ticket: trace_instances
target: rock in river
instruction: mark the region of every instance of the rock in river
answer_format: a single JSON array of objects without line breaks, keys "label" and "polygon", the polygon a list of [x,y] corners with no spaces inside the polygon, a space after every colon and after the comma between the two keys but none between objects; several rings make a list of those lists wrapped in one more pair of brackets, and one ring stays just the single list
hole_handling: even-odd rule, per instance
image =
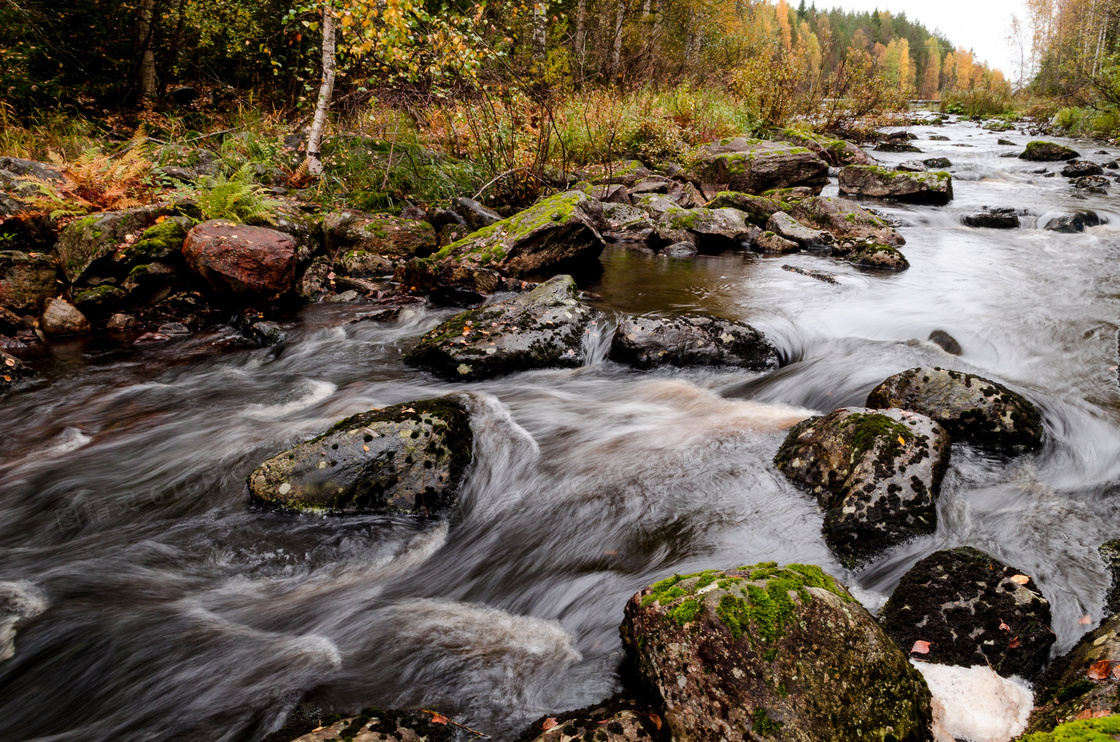
[{"label": "rock in river", "polygon": [[73,305],[62,299],[55,298],[47,300],[40,322],[43,332],[50,336],[76,335],[88,333],[90,329],[89,320]]},{"label": "rock in river", "polygon": [[1032,161],[1048,162],[1070,160],[1079,157],[1079,153],[1071,149],[1055,143],[1043,141],[1033,141],[1028,143],[1024,152],[1019,155],[1020,159]]},{"label": "rock in river", "polygon": [[1022,396],[993,381],[975,375],[933,367],[911,369],[890,377],[872,391],[867,400],[868,407],[905,409],[930,417],[946,429],[952,438],[991,449],[1019,453],[1036,449],[1041,446],[1043,431],[1039,410]]},{"label": "rock in river", "polygon": [[962,223],[966,226],[977,228],[1004,229],[1018,229],[1021,225],[1020,220],[1014,209],[1009,207],[1003,207],[979,212],[962,217]]},{"label": "rock in river", "polygon": [[321,713],[301,715],[309,719],[290,719],[285,728],[265,737],[261,742],[340,742],[347,740],[354,742],[454,742],[457,738],[454,727],[444,721],[437,720],[434,714],[424,711],[411,711],[383,710],[371,707],[362,710],[359,715],[340,718],[336,715],[327,716]]},{"label": "rock in river", "polygon": [[1046,223],[1043,228],[1049,231],[1071,234],[1084,232],[1087,227],[1099,226],[1102,222],[1100,218],[1095,212],[1088,211],[1067,214],[1053,218]]},{"label": "rock in river", "polygon": [[749,325],[704,314],[686,314],[673,317],[626,317],[619,325],[611,345],[610,358],[615,361],[645,369],[663,365],[684,366],[735,366],[757,371],[771,370],[778,366],[778,354],[772,344],[758,331]]},{"label": "rock in river", "polygon": [[521,736],[522,742],[572,742],[576,740],[591,739],[595,742],[669,742],[668,729],[662,728],[659,711],[621,697],[615,697],[598,704],[581,709],[557,714],[537,720]]},{"label": "rock in river", "polygon": [[570,276],[562,275],[553,278],[532,290],[511,299],[459,314],[424,335],[416,348],[405,356],[409,364],[430,370],[446,379],[466,381],[489,378],[523,370],[553,367],[577,367],[583,364],[582,344],[585,331],[598,314],[580,302],[574,281]]},{"label": "rock in river", "polygon": [[674,207],[667,210],[657,221],[655,240],[664,245],[686,242],[692,242],[700,252],[716,252],[741,247],[743,242],[751,240],[759,230],[747,221],[744,212],[733,208],[712,209],[704,208],[686,209]]},{"label": "rock in river", "polygon": [[407,403],[355,415],[336,424],[326,433],[265,461],[246,479],[253,501],[268,506],[305,511],[342,513],[399,512],[433,515],[454,507],[462,477],[471,460],[473,439],[467,412],[460,400],[449,397]]},{"label": "rock in river", "polygon": [[806,226],[784,212],[775,212],[769,219],[766,225],[766,230],[773,232],[784,239],[797,243],[803,249],[821,249],[830,250],[832,244],[835,240],[833,235],[829,232],[814,229]]},{"label": "rock in river", "polygon": [[687,576],[675,575],[640,591],[626,604],[622,640],[643,683],[664,702],[664,719],[676,742],[771,741],[808,742],[862,740],[909,742],[928,741],[931,718],[930,694],[923,679],[865,609],[834,579],[814,566],[791,564],[784,568],[769,563],[725,571],[712,570]]},{"label": "rock in river", "polygon": [[1029,576],[973,548],[962,547],[935,553],[918,562],[904,576],[883,609],[881,616],[885,630],[903,649],[916,649],[914,655],[924,661],[957,666],[989,665],[1001,675],[1033,678],[1042,670],[1056,637],[1050,627],[1051,617],[1050,605]]},{"label": "rock in river", "polygon": [[211,290],[219,294],[254,299],[270,299],[278,297],[294,287],[297,259],[297,245],[294,237],[276,230],[213,219],[191,228],[181,250],[189,267],[207,282]]},{"label": "rock in river", "polygon": [[791,480],[809,489],[826,511],[823,529],[826,541],[846,565],[855,565],[917,535],[934,532],[936,524],[936,500],[950,456],[950,438],[941,426],[927,417],[899,409],[875,410],[860,408],[842,408],[822,417],[809,418],[793,427],[775,457],[776,466]]},{"label": "rock in river", "polygon": [[898,246],[905,244],[904,238],[885,221],[848,199],[821,196],[794,201],[790,207],[790,214],[802,223],[830,233],[838,240],[862,240],[869,239],[879,244]]},{"label": "rock in river", "polygon": [[693,168],[690,178],[696,181],[705,195],[711,197],[721,191],[736,191],[755,194],[774,189],[803,186],[818,194],[828,180],[828,164],[811,150],[784,142],[773,142],[739,138],[731,138],[707,145],[701,149],[705,152]]},{"label": "rock in river", "polygon": [[953,199],[952,177],[949,173],[942,171],[922,173],[909,173],[889,170],[874,166],[847,166],[840,171],[839,180],[841,193],[863,197],[889,199],[910,203],[944,205]]},{"label": "rock in river", "polygon": [[909,269],[910,264],[901,251],[892,246],[879,244],[872,242],[866,242],[856,246],[846,259],[857,268],[870,271],[888,271],[899,272]]},{"label": "rock in river", "polygon": [[6,394],[22,382],[36,377],[36,373],[19,359],[5,352],[0,349],[0,395]]}]

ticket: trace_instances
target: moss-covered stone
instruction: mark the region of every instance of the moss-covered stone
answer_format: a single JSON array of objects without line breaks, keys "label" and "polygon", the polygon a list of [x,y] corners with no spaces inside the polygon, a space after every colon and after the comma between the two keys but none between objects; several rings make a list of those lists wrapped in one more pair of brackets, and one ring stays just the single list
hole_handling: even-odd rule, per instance
[{"label": "moss-covered stone", "polygon": [[115,259],[129,267],[157,260],[166,261],[179,253],[186,238],[187,233],[193,224],[189,218],[181,216],[167,219],[157,223],[143,231],[139,240],[117,252]]},{"label": "moss-covered stone", "polygon": [[863,270],[900,272],[909,268],[910,264],[903,254],[897,248],[872,242],[864,242],[855,247],[847,257],[848,262]]},{"label": "moss-covered stone", "polygon": [[171,206],[150,206],[121,211],[103,212],[80,218],[68,224],[60,236],[55,249],[64,275],[69,282],[78,283],[96,262],[114,255],[120,249],[128,245],[130,236],[134,239],[139,238],[149,226],[153,225],[160,216],[168,217],[175,215]]},{"label": "moss-covered stone", "polygon": [[785,142],[766,142],[737,138],[704,146],[700,159],[692,167],[690,176],[706,195],[714,196],[718,192],[726,190],[757,194],[776,188],[807,187],[816,195],[828,181],[828,164],[809,148]]},{"label": "moss-covered stone", "polygon": [[1035,709],[1032,713],[1027,730],[1031,734],[1050,732],[1060,725],[1080,719],[1108,714],[1120,714],[1120,681],[1112,670],[1120,665],[1120,613],[1107,618],[1098,628],[1082,637],[1078,644],[1066,654],[1052,662],[1042,677],[1036,682]]},{"label": "moss-covered stone", "polygon": [[945,205],[953,199],[952,178],[950,174],[942,171],[918,173],[890,170],[876,166],[855,165],[843,168],[839,174],[840,193],[862,197],[889,199],[910,203]]},{"label": "moss-covered stone", "polygon": [[782,131],[782,139],[801,144],[815,152],[830,165],[838,167],[854,164],[874,164],[874,160],[858,146],[849,141],[829,137],[823,134],[803,129],[790,128]]},{"label": "moss-covered stone", "polygon": [[748,220],[761,228],[774,213],[786,210],[790,207],[778,200],[750,194],[731,191],[723,191],[716,194],[707,204],[708,209],[734,208],[745,213]]},{"label": "moss-covered stone", "polygon": [[397,512],[436,515],[455,505],[459,486],[471,459],[473,439],[467,411],[460,400],[448,397],[407,403],[359,414],[339,422],[326,433],[267,460],[246,479],[252,499],[259,504],[291,510],[336,513]]},{"label": "moss-covered stone", "polygon": [[837,197],[815,197],[800,200],[789,206],[789,213],[800,222],[817,229],[828,231],[839,241],[859,241],[870,240],[880,245],[897,246],[905,244],[904,238],[884,220],[850,200]]},{"label": "moss-covered stone", "polygon": [[663,702],[665,720],[675,740],[793,740],[805,742],[855,740],[929,740],[930,696],[924,682],[874,620],[835,579],[813,565],[764,563],[726,571],[714,570],[668,578],[636,594],[627,604],[622,631],[623,642],[645,685]]},{"label": "moss-covered stone", "polygon": [[610,357],[614,361],[645,369],[666,365],[683,367],[694,366],[734,366],[756,371],[767,371],[778,367],[778,352],[761,332],[747,324],[703,314],[685,314],[673,317],[626,317],[620,322],[611,344]]},{"label": "moss-covered stone", "polygon": [[1057,727],[1052,731],[1031,733],[1018,738],[1018,742],[1115,742],[1120,739],[1120,716],[1109,715],[1099,718],[1093,718],[1076,721],[1068,722]]},{"label": "moss-covered stone", "polygon": [[1020,159],[1032,161],[1049,162],[1074,159],[1080,156],[1078,152],[1062,145],[1051,142],[1036,140],[1028,143],[1024,151],[1019,155]]},{"label": "moss-covered stone", "polygon": [[717,252],[738,248],[752,239],[757,232],[757,228],[748,223],[743,212],[732,208],[716,209],[699,208],[689,209],[674,207],[664,212],[657,222],[654,241],[661,246],[687,242],[693,244],[700,252]]},{"label": "moss-covered stone", "polygon": [[417,257],[427,257],[437,250],[438,239],[435,229],[430,223],[386,215],[371,215],[353,210],[344,210],[328,214],[323,220],[324,245],[328,254],[336,258],[352,253],[358,252],[381,256],[384,260],[395,262]]}]

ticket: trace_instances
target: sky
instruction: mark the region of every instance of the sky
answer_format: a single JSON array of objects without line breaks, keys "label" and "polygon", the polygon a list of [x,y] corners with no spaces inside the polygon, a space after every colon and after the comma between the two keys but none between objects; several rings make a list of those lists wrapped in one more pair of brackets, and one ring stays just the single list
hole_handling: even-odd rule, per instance
[{"label": "sky", "polygon": [[[889,10],[894,16],[905,12],[908,19],[919,21],[932,30],[938,30],[957,45],[974,51],[978,60],[987,62],[990,66],[1001,69],[1009,80],[1017,80],[1019,71],[1019,51],[1013,50],[1007,39],[1012,17],[1016,15],[1026,28],[1026,0],[816,0],[817,9],[841,8],[845,10],[860,11]],[[788,0],[791,6],[797,7],[797,0]]]}]

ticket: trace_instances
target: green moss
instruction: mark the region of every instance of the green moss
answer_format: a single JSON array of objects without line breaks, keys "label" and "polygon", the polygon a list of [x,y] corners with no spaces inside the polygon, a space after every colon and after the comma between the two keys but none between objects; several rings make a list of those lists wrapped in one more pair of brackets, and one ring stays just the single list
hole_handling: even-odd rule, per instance
[{"label": "green moss", "polygon": [[783,725],[770,719],[765,709],[758,708],[752,713],[752,731],[757,734],[770,736],[780,731]]},{"label": "green moss", "polygon": [[702,603],[693,597],[683,601],[673,608],[668,614],[668,618],[681,626],[694,622],[702,610]]},{"label": "green moss", "polygon": [[464,258],[470,258],[484,264],[504,260],[508,251],[508,247],[539,229],[554,224],[562,223],[570,219],[576,207],[587,199],[581,191],[569,191],[544,199],[533,206],[507,219],[495,223],[446,246],[431,256],[439,260],[455,255]]},{"label": "green moss", "polygon": [[[852,460],[854,461],[871,448],[881,439],[888,444],[884,455],[895,456],[900,452],[901,446],[912,441],[914,436],[907,426],[885,415],[877,413],[859,413],[848,416],[842,423],[846,428],[851,427],[855,428],[852,434]],[[903,442],[899,442],[900,437]]]},{"label": "green moss", "polygon": [[1020,738],[1020,742],[1116,742],[1116,735],[1120,735],[1120,716],[1114,715],[1100,718],[1075,721],[1060,725],[1051,732],[1042,732],[1026,735]]}]

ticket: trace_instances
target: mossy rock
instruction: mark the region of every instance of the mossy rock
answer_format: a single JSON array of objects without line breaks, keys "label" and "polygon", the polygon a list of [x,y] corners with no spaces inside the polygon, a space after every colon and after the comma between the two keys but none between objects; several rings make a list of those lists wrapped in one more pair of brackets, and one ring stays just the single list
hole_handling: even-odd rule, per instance
[{"label": "mossy rock", "polygon": [[853,739],[901,742],[928,741],[931,718],[930,694],[921,676],[873,619],[834,578],[812,565],[763,563],[731,570],[711,570],[689,575],[675,575],[640,591],[627,603],[621,631],[623,643],[644,686],[663,703],[665,722],[676,740],[847,742]]},{"label": "mossy rock", "polygon": [[1050,732],[1037,732],[1027,734],[1018,738],[1016,742],[1120,742],[1120,716],[1109,715],[1099,718],[1093,718],[1070,722],[1060,725]]},{"label": "mossy rock", "polygon": [[31,310],[37,313],[47,300],[59,296],[62,290],[58,262],[55,258],[44,253],[5,250],[0,252],[0,305],[15,310]]},{"label": "mossy rock", "polygon": [[432,255],[437,249],[438,237],[434,228],[430,223],[386,215],[371,215],[349,209],[329,214],[322,221],[324,246],[329,255],[339,257],[352,253],[361,252],[379,255],[393,262]]},{"label": "mossy rock", "polygon": [[1061,724],[1103,714],[1120,714],[1120,679],[1111,671],[1120,665],[1120,613],[1108,618],[1095,630],[1083,636],[1076,646],[1063,656],[1053,661],[1035,685],[1035,709],[1032,713],[1027,729],[1029,733],[1050,732]]},{"label": "mossy rock", "polygon": [[65,278],[71,283],[79,283],[96,262],[116,254],[118,250],[127,247],[129,235],[138,238],[162,216],[167,217],[176,215],[172,207],[158,205],[120,211],[102,212],[74,220],[61,233],[55,249]]},{"label": "mossy rock", "polygon": [[798,143],[814,151],[831,166],[841,167],[853,164],[874,164],[874,160],[856,144],[845,140],[833,138],[823,134],[802,129],[787,129],[782,132],[782,138],[789,141]]},{"label": "mossy rock", "polygon": [[456,505],[459,486],[471,459],[473,440],[468,413],[461,400],[448,397],[406,403],[354,415],[336,424],[328,432],[267,460],[246,479],[253,501],[266,506],[292,510],[329,513],[400,512],[435,516]]},{"label": "mossy rock", "polygon": [[850,200],[837,197],[823,197],[819,196],[800,200],[788,207],[789,213],[801,223],[830,233],[838,240],[871,241],[878,244],[896,247],[905,244],[905,239],[884,220]]},{"label": "mossy rock", "polygon": [[689,178],[698,184],[705,195],[714,195],[721,191],[735,191],[753,194],[761,194],[768,190],[793,187],[805,187],[817,195],[828,181],[828,164],[809,148],[786,142],[763,142],[738,138],[705,146],[705,153],[693,166]]},{"label": "mossy rock", "polygon": [[1051,628],[1051,607],[1033,580],[1021,571],[968,546],[937,552],[921,560],[905,574],[881,612],[884,629],[902,647],[909,649],[920,641],[929,642],[928,650],[918,656],[922,661],[959,666],[988,665],[1000,675],[1033,678],[1040,673],[1056,638]]},{"label": "mossy rock", "polygon": [[936,525],[936,499],[950,458],[950,439],[942,427],[927,417],[895,409],[842,408],[822,417],[810,418],[793,427],[775,457],[775,464],[790,480],[808,489],[825,510],[824,538],[845,564],[852,567],[880,554],[883,550],[919,535],[934,532]]},{"label": "mossy rock", "polygon": [[689,314],[672,317],[626,317],[620,322],[611,344],[610,356],[611,360],[643,369],[666,365],[682,367],[699,366],[721,366],[740,367],[755,371],[768,371],[777,368],[779,360],[777,351],[761,332],[747,324],[703,314]]},{"label": "mossy rock", "polygon": [[750,194],[731,191],[723,191],[716,194],[707,204],[708,209],[734,208],[745,213],[748,221],[762,228],[774,213],[787,210],[789,207],[778,200]]},{"label": "mossy rock", "polygon": [[589,325],[599,315],[580,301],[573,278],[561,274],[530,291],[511,299],[459,314],[424,335],[417,346],[405,356],[406,363],[429,370],[446,379],[466,381],[490,378],[518,371],[554,367],[574,368],[583,365],[582,342]]},{"label": "mossy rock", "polygon": [[1035,140],[1028,143],[1024,151],[1018,157],[1023,160],[1043,162],[1050,162],[1074,159],[1081,156],[1077,151],[1064,146],[1051,142]]},{"label": "mossy rock", "polygon": [[688,209],[674,207],[664,212],[657,222],[654,238],[659,245],[668,245],[689,241],[701,252],[719,253],[725,250],[739,248],[757,234],[757,229],[747,221],[743,212],[733,208],[713,209],[704,208]]},{"label": "mossy rock", "polygon": [[660,721],[661,710],[653,706],[620,696],[615,696],[603,702],[577,710],[551,714],[535,721],[519,737],[518,742],[572,742],[586,739],[595,742],[670,742],[669,730]]},{"label": "mossy rock", "polygon": [[861,244],[850,252],[847,258],[848,262],[861,269],[871,271],[881,271],[900,272],[908,269],[910,265],[907,259],[897,248],[872,242],[867,242]]},{"label": "mossy rock", "polygon": [[945,428],[955,441],[967,442],[988,449],[1010,453],[1021,453],[1040,449],[1043,438],[1043,427],[1039,409],[1023,396],[994,381],[971,374],[934,367],[910,369],[888,378],[870,393],[867,402],[868,407],[906,409],[932,418]]},{"label": "mossy rock", "polygon": [[853,165],[840,170],[839,181],[841,194],[862,197],[895,200],[907,203],[945,205],[953,199],[952,176],[944,171],[917,173],[890,170],[876,166]]},{"label": "mossy rock", "polygon": [[179,254],[187,234],[193,223],[190,218],[182,216],[165,219],[144,230],[138,241],[124,248],[116,254],[115,259],[130,268],[134,266],[157,260],[165,261]]}]

